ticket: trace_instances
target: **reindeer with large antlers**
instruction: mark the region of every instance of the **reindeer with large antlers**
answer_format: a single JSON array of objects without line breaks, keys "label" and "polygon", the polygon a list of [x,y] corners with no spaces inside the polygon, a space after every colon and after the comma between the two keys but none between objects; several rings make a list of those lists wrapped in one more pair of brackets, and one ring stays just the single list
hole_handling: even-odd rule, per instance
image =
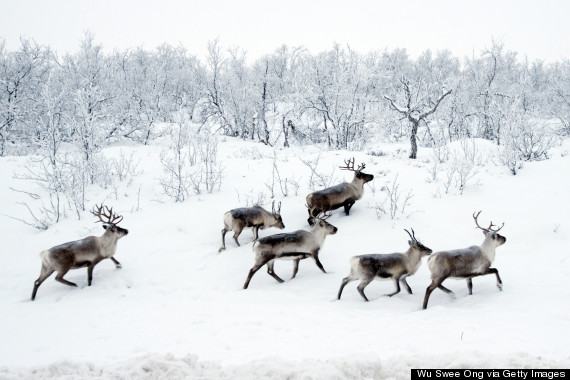
[{"label": "reindeer with large antlers", "polygon": [[308,221],[311,224],[312,219],[322,212],[326,212],[343,207],[346,215],[349,215],[350,210],[354,203],[362,197],[364,189],[364,184],[374,179],[373,175],[362,172],[365,168],[364,162],[354,169],[355,160],[354,157],[345,161],[345,166],[339,167],[343,170],[354,171],[354,177],[351,183],[346,182],[321,190],[309,194],[306,199],[309,216]]},{"label": "reindeer with large antlers", "polygon": [[252,277],[263,265],[267,265],[268,270],[268,274],[281,283],[284,282],[274,271],[274,261],[279,259],[286,260],[293,260],[294,264],[293,273],[291,279],[295,277],[298,270],[299,262],[304,259],[310,257],[314,259],[317,266],[323,273],[327,273],[324,268],[319,259],[318,255],[326,236],[337,233],[337,228],[324,220],[331,216],[324,213],[315,217],[313,222],[311,231],[300,230],[290,233],[283,233],[272,235],[259,239],[254,243],[252,248],[255,254],[255,259],[254,264],[249,273],[243,288],[247,289],[250,281]]},{"label": "reindeer with large antlers", "polygon": [[63,277],[70,269],[87,268],[88,280],[88,285],[91,286],[94,266],[103,260],[109,258],[114,262],[117,268],[121,268],[121,264],[113,257],[116,251],[117,241],[122,237],[128,234],[128,230],[118,226],[124,217],[115,214],[111,208],[102,205],[95,208],[90,212],[98,218],[97,222],[102,222],[105,230],[104,234],[98,237],[94,236],[90,236],[83,239],[62,244],[41,252],[40,255],[42,262],[41,272],[39,278],[35,281],[31,299],[34,300],[39,287],[53,272],[57,272],[56,281],[66,285],[76,287],[75,283],[65,280]]},{"label": "reindeer with large antlers", "polygon": [[497,286],[502,291],[502,283],[497,269],[490,267],[495,257],[495,252],[496,248],[505,243],[507,238],[497,233],[504,226],[504,222],[499,228],[493,229],[493,227],[498,227],[491,222],[488,228],[481,227],[478,222],[480,212],[472,214],[477,228],[483,231],[485,238],[483,242],[480,246],[471,246],[467,248],[454,250],[442,251],[432,254],[428,260],[428,266],[431,272],[432,281],[426,290],[425,296],[423,304],[423,309],[427,308],[429,298],[434,289],[437,288],[449,294],[454,294],[451,290],[443,286],[442,282],[449,277],[466,279],[469,294],[472,295],[472,278],[478,276],[489,274],[496,274]]},{"label": "reindeer with large antlers", "polygon": [[392,279],[395,286],[395,291],[386,295],[390,297],[400,292],[400,281],[404,286],[410,295],[413,291],[408,284],[406,278],[416,273],[421,264],[421,258],[431,254],[432,250],[417,240],[413,228],[411,233],[405,229],[410,238],[408,251],[402,253],[380,254],[369,254],[351,257],[350,261],[351,269],[349,274],[342,282],[336,299],[340,299],[344,287],[350,282],[357,280],[361,281],[357,288],[358,291],[365,301],[369,301],[363,290],[375,279]]},{"label": "reindeer with large antlers", "polygon": [[281,209],[281,202],[279,202],[277,210],[275,207],[275,201],[273,201],[271,214],[262,207],[258,205],[252,207],[232,209],[224,214],[224,227],[221,232],[222,234],[222,245],[219,250],[219,253],[226,249],[225,240],[225,236],[228,231],[234,231],[234,240],[238,246],[240,246],[238,238],[244,228],[253,228],[254,240],[258,240],[259,229],[263,229],[272,227],[276,227],[283,230],[285,227],[280,213]]}]

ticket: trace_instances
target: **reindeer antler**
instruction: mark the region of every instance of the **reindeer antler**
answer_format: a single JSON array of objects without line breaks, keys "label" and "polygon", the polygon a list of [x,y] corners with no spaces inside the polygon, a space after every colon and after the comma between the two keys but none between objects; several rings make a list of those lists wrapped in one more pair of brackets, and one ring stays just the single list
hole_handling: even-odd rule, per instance
[{"label": "reindeer antler", "polygon": [[324,221],[325,220],[332,216],[332,213],[330,212],[327,213],[326,211],[322,212],[321,212],[314,217],[314,219],[319,219]]},{"label": "reindeer antler", "polygon": [[[122,221],[123,216],[117,215],[113,213],[113,209],[102,205],[100,206],[95,205],[91,213],[100,219],[95,222],[101,222],[107,224],[116,225]],[[107,215],[103,210],[103,206],[107,211]],[[101,218],[103,217],[107,218],[106,221]]]},{"label": "reindeer antler", "polygon": [[491,220],[489,227],[488,228],[484,228],[479,225],[478,222],[478,216],[480,215],[481,211],[480,211],[476,213],[474,211],[473,217],[477,227],[475,227],[486,231],[490,231],[497,232],[503,228],[504,224],[503,222],[501,226],[497,229],[494,229],[492,228],[493,226],[498,227],[496,224],[495,226]]},{"label": "reindeer antler", "polygon": [[281,206],[281,200],[278,205],[278,209],[276,213],[275,208],[275,201],[273,201],[272,204],[272,214],[280,214]]},{"label": "reindeer antler", "polygon": [[345,164],[345,166],[340,166],[339,168],[343,170],[346,170],[358,172],[364,169],[365,167],[365,163],[360,164],[357,168],[358,169],[354,169],[355,160],[354,157],[352,159],[344,160]]},{"label": "reindeer antler", "polygon": [[404,229],[408,234],[412,240],[412,241],[417,243],[418,241],[415,237],[415,233],[413,229],[414,228],[411,228],[412,232],[412,234],[410,234],[410,232],[406,229]]}]

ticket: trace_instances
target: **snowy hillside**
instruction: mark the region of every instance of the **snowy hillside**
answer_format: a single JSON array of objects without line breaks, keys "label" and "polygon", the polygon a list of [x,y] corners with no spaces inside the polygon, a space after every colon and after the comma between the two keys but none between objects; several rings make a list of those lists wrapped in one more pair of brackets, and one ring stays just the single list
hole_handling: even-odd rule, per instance
[{"label": "snowy hillside", "polygon": [[[28,219],[27,211],[19,202],[29,199],[23,191],[42,195],[32,182],[14,179],[12,174],[24,172],[26,157],[0,157],[1,260],[0,277],[0,378],[233,378],[408,378],[410,367],[543,368],[570,367],[570,287],[570,220],[569,141],[552,150],[550,160],[528,163],[514,176],[494,160],[496,146],[487,141],[474,141],[483,161],[462,191],[454,184],[446,189],[443,171],[433,177],[434,160],[429,148],[420,148],[417,161],[408,159],[407,144],[369,146],[366,152],[321,151],[315,146],[276,149],[227,137],[219,146],[218,158],[224,171],[220,191],[191,196],[179,204],[164,195],[158,179],[164,175],[160,162],[161,146],[115,145],[104,150],[106,157],[130,156],[138,163],[138,172],[130,185],[106,189],[94,186],[87,191],[88,204],[105,202],[125,216],[121,224],[130,234],[119,242],[116,256],[124,267],[117,270],[109,259],[96,266],[92,287],[87,286],[86,269],[72,270],[65,277],[79,285],[77,289],[60,284],[51,277],[40,287],[35,302],[29,301],[33,285],[40,272],[39,252],[61,243],[104,232],[86,210],[79,221],[73,214],[43,232],[9,217]],[[281,202],[285,230],[260,230],[260,236],[308,228],[305,196],[311,192],[309,162],[318,159],[317,173],[332,177],[331,184],[353,179],[351,173],[337,169],[351,156],[366,164],[366,172],[376,176],[347,217],[339,209],[327,220],[338,228],[338,233],[327,237],[319,257],[328,274],[323,274],[310,258],[302,261],[296,278],[279,285],[263,268],[254,276],[247,290],[241,289],[253,262],[251,229],[240,235],[241,248],[235,245],[231,232],[226,235],[227,250],[219,254],[223,212],[261,201],[270,209],[272,187],[276,200]],[[480,210],[482,223],[506,223],[501,233],[508,238],[505,245],[498,248],[495,262],[504,284],[502,292],[497,289],[493,275],[473,279],[473,295],[468,296],[465,281],[449,279],[444,284],[456,293],[455,299],[435,289],[427,310],[420,310],[426,288],[430,281],[426,261],[408,281],[414,293],[410,295],[403,291],[390,298],[382,295],[393,291],[392,281],[375,281],[365,289],[370,302],[364,302],[356,290],[357,281],[346,286],[341,301],[335,301],[341,280],[349,273],[349,257],[360,254],[402,252],[408,248],[406,229],[413,228],[421,242],[435,251],[480,244],[484,238],[473,222],[472,212]],[[401,201],[410,194],[405,210],[391,218],[386,191],[397,186]],[[275,271],[284,279],[291,277],[291,261],[276,262]],[[282,184],[287,177],[287,198],[272,174],[275,162]]]}]

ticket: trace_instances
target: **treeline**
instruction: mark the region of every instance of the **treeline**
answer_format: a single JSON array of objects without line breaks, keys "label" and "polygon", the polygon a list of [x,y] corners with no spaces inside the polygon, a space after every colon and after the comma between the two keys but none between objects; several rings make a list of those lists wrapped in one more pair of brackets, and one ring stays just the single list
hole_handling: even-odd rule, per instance
[{"label": "treeline", "polygon": [[[87,159],[112,140],[127,139],[146,144],[165,132],[164,123],[176,123],[183,115],[201,130],[253,140],[272,145],[325,143],[332,148],[362,149],[366,141],[376,137],[393,140],[411,138],[413,155],[416,138],[426,145],[439,144],[468,137],[478,137],[494,141],[500,145],[509,142],[518,146],[529,135],[570,134],[570,60],[547,64],[539,60],[531,62],[495,42],[474,57],[458,58],[445,51],[434,53],[428,50],[416,59],[409,58],[405,50],[379,51],[363,54],[335,44],[330,50],[312,55],[304,49],[284,46],[250,64],[241,48],[224,49],[218,41],[209,42],[207,58],[202,62],[181,46],[163,45],[152,51],[136,48],[106,53],[90,33],[86,33],[76,52],[59,57],[47,47],[22,38],[19,50],[8,51],[0,40],[0,155],[28,153],[38,146],[71,142]],[[530,160],[544,154],[530,149]],[[556,119],[554,129],[545,125]]]}]

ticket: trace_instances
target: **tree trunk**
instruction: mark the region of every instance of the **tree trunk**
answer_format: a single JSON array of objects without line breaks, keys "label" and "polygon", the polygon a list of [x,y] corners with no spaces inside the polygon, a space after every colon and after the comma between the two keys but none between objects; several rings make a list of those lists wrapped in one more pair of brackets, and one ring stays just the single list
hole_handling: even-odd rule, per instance
[{"label": "tree trunk", "polygon": [[419,121],[411,121],[412,123],[412,128],[410,137],[411,149],[410,155],[409,158],[412,159],[416,159],[417,157],[417,133],[419,125]]},{"label": "tree trunk", "polygon": [[282,120],[282,125],[284,136],[284,147],[289,147],[289,145],[288,138],[290,125],[292,124],[291,120],[288,120],[286,125],[285,121],[285,117],[283,117]]},{"label": "tree trunk", "polygon": [[0,157],[3,157],[5,154],[5,141],[6,139],[3,132],[1,130],[0,132]]}]

